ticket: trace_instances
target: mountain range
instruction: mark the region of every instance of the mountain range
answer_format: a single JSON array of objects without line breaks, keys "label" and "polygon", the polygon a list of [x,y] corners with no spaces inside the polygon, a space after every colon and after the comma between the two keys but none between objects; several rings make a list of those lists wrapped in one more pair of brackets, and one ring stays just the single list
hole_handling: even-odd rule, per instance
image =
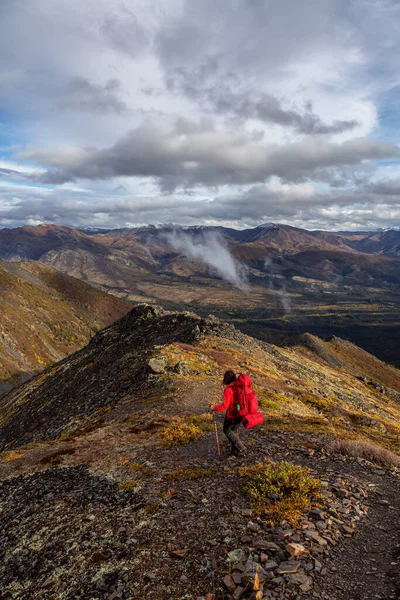
[{"label": "mountain range", "polygon": [[131,302],[157,302],[169,309],[191,308],[202,314],[214,313],[232,320],[246,332],[277,343],[286,342],[299,333],[309,332],[324,337],[335,335],[346,337],[385,360],[399,364],[400,346],[400,231],[395,229],[376,232],[338,232],[308,231],[284,225],[266,224],[252,229],[238,230],[220,227],[179,227],[172,225],[152,226],[103,231],[79,230],[51,225],[0,230],[0,258],[9,261],[39,261]]}]

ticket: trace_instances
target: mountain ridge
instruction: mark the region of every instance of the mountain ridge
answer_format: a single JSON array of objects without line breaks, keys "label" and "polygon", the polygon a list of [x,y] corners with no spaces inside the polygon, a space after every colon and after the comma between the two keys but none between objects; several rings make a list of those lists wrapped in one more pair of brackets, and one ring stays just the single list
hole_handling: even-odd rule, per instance
[{"label": "mountain ridge", "polygon": [[[317,242],[329,238],[337,244],[340,239],[350,252],[355,250],[363,252],[346,241],[348,237],[356,238],[361,236],[367,240],[373,238],[378,242],[380,237],[393,236],[396,248],[387,250],[396,258],[400,256],[398,245],[400,241],[400,232],[398,228],[390,228],[367,231],[342,231],[308,230],[293,226],[276,223],[265,223],[252,228],[235,229],[231,227],[218,226],[190,225],[189,226],[169,223],[161,223],[157,225],[149,225],[124,228],[76,228],[69,226],[63,226],[47,223],[42,225],[30,226],[22,226],[15,228],[4,228],[0,230],[0,252],[4,255],[4,244],[1,245],[2,238],[13,237],[12,232],[47,234],[56,233],[73,237],[94,237],[98,235],[109,234],[113,236],[125,233],[139,234],[143,233],[168,231],[172,230],[188,232],[195,231],[200,232],[219,231],[242,241],[247,238],[253,240],[260,235],[275,233],[284,231],[311,236]],[[385,252],[385,247],[376,251]],[[369,252],[374,253],[374,248]]]},{"label": "mountain ridge", "polygon": [[[292,353],[243,334],[232,325],[211,315],[205,318],[189,312],[166,311],[160,307],[141,303],[132,309],[125,316],[94,335],[86,346],[45,370],[34,378],[3,396],[0,404],[2,408],[0,446],[19,444],[58,437],[75,421],[80,421],[100,410],[116,407],[122,399],[123,413],[137,409],[137,397],[147,398],[149,388],[153,397],[170,398],[171,392],[166,384],[168,377],[176,384],[192,372],[197,386],[206,377],[215,383],[216,375],[222,376],[219,352],[214,353],[207,340],[227,340],[231,345],[262,355],[271,365],[278,364],[282,368],[289,366],[289,372],[310,360],[307,353],[311,352],[311,362],[326,364],[326,369],[333,369],[329,385],[335,390],[336,367],[340,367],[352,381],[352,385],[363,390],[364,398],[357,392],[355,401],[344,387],[340,394],[346,396],[350,405],[359,403],[366,406],[368,386],[357,383],[369,379],[372,374],[377,387],[369,390],[369,396],[383,394],[387,402],[400,402],[400,372],[393,367],[387,366],[371,355],[349,343],[336,338],[326,342],[308,334],[301,338]],[[174,361],[177,347],[181,347],[183,354],[187,353],[191,360],[186,367]],[[231,365],[233,360],[226,353],[221,355],[222,364]],[[242,358],[241,366],[245,366],[252,372],[252,362]],[[204,356],[199,363],[196,354],[196,346]],[[328,392],[319,390],[318,394],[325,398]],[[314,381],[318,377],[314,364]],[[223,342],[214,341],[216,348]],[[197,368],[189,366],[193,360]],[[71,398],[82,399],[70,403]],[[122,417],[117,409],[117,420]],[[27,412],[27,399],[31,408]],[[389,412],[385,418],[391,420]],[[37,437],[30,438],[30,432]],[[40,430],[45,432],[41,438]]]}]

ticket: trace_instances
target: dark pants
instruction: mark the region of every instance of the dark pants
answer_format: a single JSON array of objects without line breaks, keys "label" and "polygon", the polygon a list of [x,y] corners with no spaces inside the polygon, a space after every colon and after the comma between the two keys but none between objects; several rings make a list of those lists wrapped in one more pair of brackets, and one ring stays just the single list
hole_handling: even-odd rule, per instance
[{"label": "dark pants", "polygon": [[231,443],[231,451],[236,454],[244,451],[245,447],[243,443],[239,440],[236,434],[242,420],[242,417],[231,418],[225,417],[223,427],[223,431],[225,435]]}]

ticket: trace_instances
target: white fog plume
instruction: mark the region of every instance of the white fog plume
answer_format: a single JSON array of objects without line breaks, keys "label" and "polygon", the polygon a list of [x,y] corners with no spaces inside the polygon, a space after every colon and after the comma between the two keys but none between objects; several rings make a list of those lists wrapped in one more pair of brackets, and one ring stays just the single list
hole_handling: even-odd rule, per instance
[{"label": "white fog plume", "polygon": [[188,258],[201,261],[216,271],[219,277],[229,282],[240,289],[245,290],[248,288],[247,278],[245,273],[246,269],[244,265],[235,259],[225,245],[222,237],[216,232],[208,232],[202,233],[196,238],[186,232],[180,231],[175,231],[167,235],[167,240],[174,249],[182,253]]},{"label": "white fog plume", "polygon": [[268,286],[270,290],[276,291],[279,295],[279,299],[284,310],[286,315],[291,312],[291,301],[290,297],[287,293],[286,282],[282,281],[280,284],[280,289],[276,288],[274,285],[272,277],[279,274],[279,270],[274,267],[272,260],[267,256],[264,262],[264,268],[271,276],[271,278]]}]

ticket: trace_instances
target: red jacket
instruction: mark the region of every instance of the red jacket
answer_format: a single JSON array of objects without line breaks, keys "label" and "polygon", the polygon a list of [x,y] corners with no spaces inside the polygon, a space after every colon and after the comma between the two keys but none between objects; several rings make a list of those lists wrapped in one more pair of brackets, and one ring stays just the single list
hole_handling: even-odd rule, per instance
[{"label": "red jacket", "polygon": [[224,391],[223,402],[220,404],[214,406],[214,412],[220,412],[226,410],[226,417],[231,418],[235,418],[238,416],[235,401],[235,396],[233,388],[235,384],[235,381],[227,386]]},{"label": "red jacket", "polygon": [[240,374],[236,381],[228,385],[225,389],[222,403],[218,405],[214,406],[214,411],[219,412],[226,410],[226,417],[231,418],[235,418],[239,416],[236,406],[234,387],[237,386],[244,386],[248,388],[252,387],[252,381],[250,377],[246,374]]}]

